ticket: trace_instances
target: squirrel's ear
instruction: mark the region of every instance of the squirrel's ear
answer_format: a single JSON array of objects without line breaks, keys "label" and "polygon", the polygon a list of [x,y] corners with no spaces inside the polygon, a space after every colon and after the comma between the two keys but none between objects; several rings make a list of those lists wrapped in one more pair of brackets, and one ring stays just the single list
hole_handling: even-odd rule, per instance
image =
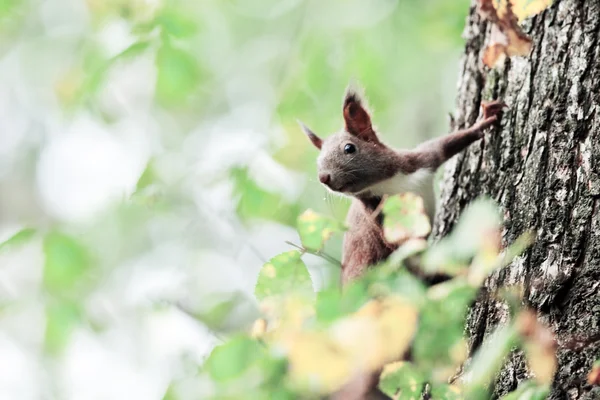
[{"label": "squirrel's ear", "polygon": [[307,136],[313,144],[314,146],[320,150],[322,146],[322,139],[321,139],[305,125],[299,120],[297,120],[298,123],[303,131]]},{"label": "squirrel's ear", "polygon": [[346,92],[343,105],[343,114],[347,132],[356,136],[363,140],[371,142],[379,142],[379,141],[372,127],[370,115],[363,105],[363,101],[355,88],[349,88]]}]

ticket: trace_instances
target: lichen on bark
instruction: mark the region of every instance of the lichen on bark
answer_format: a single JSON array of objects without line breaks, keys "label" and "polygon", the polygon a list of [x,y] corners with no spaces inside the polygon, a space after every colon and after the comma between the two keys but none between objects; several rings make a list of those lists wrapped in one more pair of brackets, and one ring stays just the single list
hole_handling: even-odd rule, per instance
[{"label": "lichen on bark", "polygon": [[[467,203],[482,195],[492,197],[504,212],[503,241],[509,244],[528,229],[537,234],[536,243],[512,264],[492,275],[469,313],[467,331],[472,352],[476,350],[493,328],[507,318],[506,308],[488,295],[507,285],[524,285],[524,304],[538,310],[541,319],[555,331],[558,342],[558,369],[549,399],[600,399],[600,388],[588,385],[585,378],[595,359],[600,358],[600,218],[598,203],[600,196],[600,1],[556,0],[550,8],[524,22],[524,30],[533,38],[533,49],[529,57],[510,58],[494,71],[484,67],[480,60],[492,28],[477,13],[474,0],[464,33],[466,42],[458,85],[456,128],[467,127],[477,120],[482,100],[501,99],[509,106],[500,124],[482,142],[447,163],[441,190],[441,202],[434,226],[434,236],[438,238],[448,233]],[[515,352],[510,356],[495,382],[494,398],[515,389],[518,383],[531,376],[521,353]]]}]

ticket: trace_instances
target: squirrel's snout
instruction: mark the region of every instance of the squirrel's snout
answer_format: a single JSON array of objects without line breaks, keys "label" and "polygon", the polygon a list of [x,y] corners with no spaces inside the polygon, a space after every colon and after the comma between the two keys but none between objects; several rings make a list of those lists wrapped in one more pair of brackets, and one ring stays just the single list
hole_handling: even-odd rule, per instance
[{"label": "squirrel's snout", "polygon": [[331,178],[330,174],[324,173],[320,174],[319,173],[319,178],[320,182],[326,185],[330,183]]}]

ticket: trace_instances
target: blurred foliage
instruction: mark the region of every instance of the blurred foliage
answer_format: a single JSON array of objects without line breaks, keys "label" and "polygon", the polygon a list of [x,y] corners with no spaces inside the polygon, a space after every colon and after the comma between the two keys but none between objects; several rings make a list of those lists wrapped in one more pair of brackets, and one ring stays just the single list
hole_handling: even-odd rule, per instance
[{"label": "blurred foliage", "polygon": [[410,193],[403,194],[391,197],[385,204],[382,211],[385,217],[383,227],[385,237],[388,242],[393,243],[400,243],[405,242],[408,238],[421,237],[425,237],[430,233],[431,229],[430,223],[428,219],[425,215],[423,201],[420,197]]},{"label": "blurred foliage", "polygon": [[[445,116],[451,110],[469,0],[286,1],[81,0],[0,0],[0,179],[0,350],[13,373],[0,388],[0,397],[29,399],[130,398],[265,398],[291,399],[334,391],[357,366],[374,370],[395,361],[410,347],[415,359],[383,370],[382,391],[411,398],[427,384],[433,397],[452,399],[487,382],[505,352],[484,351],[476,384],[447,384],[447,380],[465,358],[464,315],[488,272],[513,260],[531,240],[524,237],[500,256],[495,206],[482,201],[467,212],[453,235],[430,249],[423,237],[431,229],[418,198],[409,195],[392,197],[383,209],[386,231],[395,242],[407,241],[387,261],[341,291],[337,285],[344,215],[349,202],[326,191],[315,178],[316,152],[295,124],[299,117],[323,137],[342,127],[341,98],[348,81],[357,80],[365,86],[375,122],[384,139],[392,145],[408,147],[447,131]],[[454,280],[428,289],[402,266],[409,257],[422,257],[425,272],[448,272]],[[522,332],[511,326],[505,348],[525,342]],[[546,352],[527,345],[528,356],[545,360]],[[537,393],[544,389],[535,381],[518,390]]]},{"label": "blurred foliage", "polygon": [[[516,309],[516,315],[507,316],[507,325],[500,325],[468,362],[465,372],[459,373],[459,368],[468,358],[464,332],[466,314],[483,280],[469,280],[462,274],[450,280],[416,292],[419,283],[406,270],[403,263],[395,264],[389,261],[370,271],[342,291],[320,291],[315,304],[306,293],[308,275],[300,259],[303,253],[292,251],[275,257],[264,266],[258,278],[256,289],[257,298],[263,302],[263,316],[252,335],[234,337],[214,349],[198,376],[208,373],[218,384],[210,398],[270,398],[271,394],[281,391],[292,398],[314,398],[336,392],[361,374],[370,374],[383,368],[379,385],[383,392],[394,399],[418,399],[425,393],[436,399],[488,399],[491,383],[507,355],[518,346],[523,348],[537,378],[523,384],[506,399],[544,398],[556,369],[556,358],[552,333],[530,311]],[[446,240],[465,239],[474,244],[471,248],[471,260],[465,268],[468,276],[470,269],[480,270],[481,254],[496,261],[485,264],[485,276],[497,269],[506,256],[505,251],[496,246],[493,256],[478,228],[479,222],[467,214],[459,221],[463,228],[451,234]],[[412,226],[412,220],[401,217],[415,205],[413,197],[404,195],[386,199],[384,219],[408,222],[406,228]],[[495,209],[488,200],[479,200],[470,207],[484,220],[494,220]],[[486,235],[493,238],[502,227],[488,223]],[[441,246],[446,244],[438,243],[420,253],[421,257]],[[410,347],[410,360],[399,361]],[[220,365],[223,372],[215,373],[215,365]],[[326,224],[315,229],[327,230]],[[314,220],[318,217],[311,212],[310,219]],[[405,280],[405,285],[399,285],[398,280]]]}]

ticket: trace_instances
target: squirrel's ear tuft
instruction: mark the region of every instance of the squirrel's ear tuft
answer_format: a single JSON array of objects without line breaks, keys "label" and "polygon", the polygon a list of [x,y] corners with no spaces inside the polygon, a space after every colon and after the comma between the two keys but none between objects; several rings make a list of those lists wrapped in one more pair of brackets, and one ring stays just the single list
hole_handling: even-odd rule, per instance
[{"label": "squirrel's ear tuft", "polygon": [[379,142],[373,129],[370,116],[364,105],[364,101],[358,90],[354,85],[350,85],[346,91],[343,106],[343,114],[347,132],[363,140],[371,142]]},{"label": "squirrel's ear tuft", "polygon": [[305,125],[299,120],[297,120],[297,122],[300,126],[303,131],[307,136],[310,140],[314,146],[320,150],[322,146],[322,139],[321,139]]}]

